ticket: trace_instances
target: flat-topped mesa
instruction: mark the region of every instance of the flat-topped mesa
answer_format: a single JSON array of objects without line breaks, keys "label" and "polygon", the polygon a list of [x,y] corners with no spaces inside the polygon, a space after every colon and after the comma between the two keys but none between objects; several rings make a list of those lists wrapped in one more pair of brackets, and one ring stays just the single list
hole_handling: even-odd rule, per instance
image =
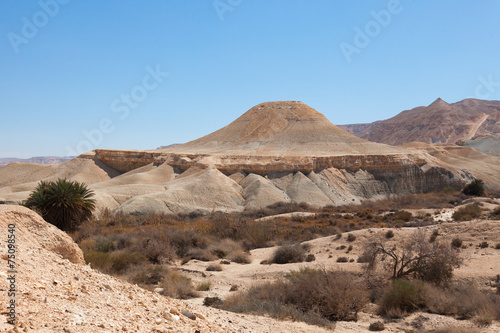
[{"label": "flat-topped mesa", "polygon": [[201,138],[187,143],[164,149],[162,151],[175,153],[194,154],[266,156],[322,156],[382,154],[392,154],[409,153],[403,149],[370,142],[350,134],[331,123],[324,115],[305,104],[297,101],[279,101],[262,103],[252,108],[230,124],[221,129]]}]

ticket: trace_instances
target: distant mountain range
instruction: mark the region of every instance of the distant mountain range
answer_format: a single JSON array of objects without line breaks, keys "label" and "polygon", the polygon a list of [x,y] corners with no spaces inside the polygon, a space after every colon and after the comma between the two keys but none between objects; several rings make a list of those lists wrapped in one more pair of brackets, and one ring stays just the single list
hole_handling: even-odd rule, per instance
[{"label": "distant mountain range", "polygon": [[450,104],[439,98],[428,106],[424,106],[405,111],[389,119],[371,123],[343,125],[339,127],[359,137],[370,141],[394,145],[401,145],[413,142],[423,142],[429,144],[443,143],[452,144],[461,143],[479,137],[493,137],[500,138],[500,101],[491,101],[472,99],[466,99],[456,103]]},{"label": "distant mountain range", "polygon": [[68,157],[46,156],[41,156],[39,157],[34,157],[25,159],[17,158],[0,158],[0,167],[2,167],[8,164],[16,162],[29,163],[42,164],[46,165],[55,164],[67,161],[75,157]]}]

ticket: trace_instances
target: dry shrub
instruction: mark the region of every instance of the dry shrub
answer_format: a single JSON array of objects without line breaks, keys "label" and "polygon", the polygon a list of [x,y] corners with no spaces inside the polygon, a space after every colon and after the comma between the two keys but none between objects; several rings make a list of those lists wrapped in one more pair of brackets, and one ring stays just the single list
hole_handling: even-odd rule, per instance
[{"label": "dry shrub", "polygon": [[219,264],[209,264],[211,265],[207,266],[206,271],[222,271],[223,269],[221,265]]},{"label": "dry shrub", "polygon": [[406,280],[396,279],[392,284],[389,290],[385,292],[380,301],[379,308],[380,314],[393,318],[400,318],[404,316],[409,312],[411,312],[417,309],[419,304],[419,294],[417,286],[411,282]]},{"label": "dry shrub", "polygon": [[388,230],[385,234],[385,238],[390,239],[394,237],[394,232],[392,230]]},{"label": "dry shrub", "polygon": [[91,252],[96,251],[95,239],[90,238],[82,240],[79,244],[78,244],[83,253],[86,254]]},{"label": "dry shrub", "polygon": [[305,260],[305,251],[300,245],[294,244],[296,245],[284,245],[277,248],[274,253],[270,260],[272,263],[281,264],[293,263],[302,262]]},{"label": "dry shrub", "polygon": [[[161,227],[156,227],[154,228],[142,228],[138,230],[137,235],[130,246],[129,250],[135,252],[140,253],[146,257],[151,263],[160,264],[166,263],[176,258],[176,252],[171,243],[171,233],[167,228]],[[126,242],[127,241],[122,238],[122,241]]]},{"label": "dry shrub", "polygon": [[372,240],[365,246],[365,250],[362,256],[368,261],[367,268],[370,271],[374,271],[379,263],[383,263],[394,279],[406,277],[413,277],[440,285],[446,285],[451,280],[453,269],[460,266],[461,262],[458,251],[450,246],[438,242],[428,243],[426,240],[426,234],[422,231],[417,231],[406,240],[397,245],[388,245],[385,239],[381,238]]},{"label": "dry shrub", "polygon": [[459,238],[454,238],[451,243],[452,246],[456,248],[461,248],[463,241]]},{"label": "dry shrub", "polygon": [[489,247],[489,243],[486,241],[481,242],[478,246],[478,247],[482,249],[487,248]]},{"label": "dry shrub", "polygon": [[208,247],[208,251],[215,255],[220,259],[225,258],[231,255],[232,253],[237,252],[243,251],[243,248],[240,243],[230,239],[224,239],[222,240],[214,243],[209,246]]},{"label": "dry shrub", "polygon": [[370,324],[369,327],[369,331],[381,331],[385,330],[385,327],[384,323],[379,321],[380,322],[375,322]]},{"label": "dry shrub", "polygon": [[306,257],[305,261],[307,262],[311,262],[316,260],[315,255],[313,254],[308,254]]},{"label": "dry shrub", "polygon": [[497,219],[500,218],[500,205],[496,207],[492,210],[491,215],[491,216],[493,219]]},{"label": "dry shrub", "polygon": [[348,242],[352,242],[356,240],[356,236],[354,234],[350,234],[350,232],[347,236],[347,240]]},{"label": "dry shrub", "polygon": [[168,229],[168,240],[171,246],[176,250],[176,254],[180,257],[184,257],[188,256],[189,251],[194,248],[206,249],[208,244],[207,243],[207,239],[200,234],[192,230],[185,231],[181,230],[173,229]]},{"label": "dry shrub", "polygon": [[203,261],[212,261],[216,259],[217,259],[217,257],[209,251],[206,249],[197,248],[193,248],[187,254],[189,258],[198,260]]},{"label": "dry shrub", "polygon": [[168,270],[162,265],[147,264],[133,267],[130,268],[125,279],[130,282],[140,285],[155,285],[159,283],[163,278],[166,274]]},{"label": "dry shrub", "polygon": [[230,255],[228,259],[229,259],[233,262],[243,264],[250,264],[251,262],[250,255],[247,253],[240,250],[235,252],[234,252]]},{"label": "dry shrub", "polygon": [[476,325],[481,326],[487,326],[491,325],[493,321],[497,318],[497,315],[493,309],[486,307],[481,307],[476,313],[472,320]]},{"label": "dry shrub", "polygon": [[197,297],[199,296],[197,292],[194,289],[192,282],[190,278],[176,271],[170,271],[165,277],[159,285],[160,287],[164,289],[160,294],[167,296],[180,299],[187,299]]},{"label": "dry shrub", "polygon": [[392,215],[394,222],[398,223],[405,222],[409,222],[412,217],[412,213],[407,211],[401,210],[396,212]]},{"label": "dry shrub", "polygon": [[267,314],[275,318],[298,320],[321,326],[331,326],[330,320],[355,320],[358,312],[368,301],[367,292],[363,285],[352,273],[320,270],[306,268],[299,271],[292,271],[287,275],[287,279],[253,286],[247,292],[240,292],[232,295],[225,300],[221,307],[230,311],[263,314]]},{"label": "dry shrub", "polygon": [[196,286],[196,290],[199,291],[209,291],[211,289],[212,283],[209,281],[205,281],[200,283]]},{"label": "dry shrub", "polygon": [[146,263],[147,261],[146,257],[140,254],[132,252],[120,252],[111,254],[111,266],[110,268],[112,273],[123,274],[129,267],[133,266]]},{"label": "dry shrub", "polygon": [[101,252],[95,251],[94,251],[87,253],[84,257],[86,263],[91,265],[92,268],[97,269],[103,271],[107,271],[111,265],[110,256],[108,253]]},{"label": "dry shrub", "polygon": [[443,315],[454,316],[460,319],[472,319],[480,325],[486,325],[496,318],[500,318],[500,296],[489,292],[481,291],[474,285],[470,283],[462,284],[456,284],[447,288],[441,288],[425,283],[420,288],[420,298],[422,301],[422,306],[429,312]]},{"label": "dry shrub", "polygon": [[481,208],[476,204],[470,204],[468,205],[460,208],[456,211],[453,213],[452,218],[456,221],[467,221],[475,219],[480,217],[481,213]]},{"label": "dry shrub", "polygon": [[223,302],[219,297],[205,297],[203,303],[204,306],[212,306],[217,307],[215,306],[220,306]]},{"label": "dry shrub", "polygon": [[101,252],[111,252],[115,250],[116,248],[115,244],[113,239],[108,237],[98,236],[95,240],[95,250]]},{"label": "dry shrub", "polygon": [[338,257],[336,261],[336,262],[341,263],[345,263],[349,261],[350,260],[346,257]]},{"label": "dry shrub", "polygon": [[365,285],[351,273],[339,271],[328,271],[324,270],[304,268],[298,271],[292,271],[287,276],[288,282],[287,302],[295,305],[303,311],[308,311],[312,309],[317,309],[321,315],[330,320],[357,320],[357,314],[368,301],[368,293]]}]

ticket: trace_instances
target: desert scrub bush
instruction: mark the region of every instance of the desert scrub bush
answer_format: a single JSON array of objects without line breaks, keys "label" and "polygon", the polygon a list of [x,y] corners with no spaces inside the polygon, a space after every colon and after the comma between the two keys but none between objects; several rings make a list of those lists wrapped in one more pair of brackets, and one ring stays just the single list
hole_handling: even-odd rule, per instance
[{"label": "desert scrub bush", "polygon": [[105,272],[120,274],[124,273],[129,267],[137,265],[146,263],[147,259],[143,256],[139,254],[135,253],[125,252],[118,252],[110,253],[97,251],[93,251],[85,254],[85,259],[86,263],[90,264],[92,268]]},{"label": "desert scrub bush", "polygon": [[321,326],[331,326],[331,320],[355,320],[359,311],[368,301],[367,292],[363,284],[359,282],[355,275],[345,272],[329,271],[314,269],[304,269],[290,272],[285,279],[253,286],[247,291],[236,293],[227,298],[221,306],[224,309],[235,312],[246,312],[269,315],[276,318],[298,320]]},{"label": "desert scrub bush", "polygon": [[189,258],[198,260],[203,261],[211,261],[216,259],[217,257],[207,250],[208,249],[195,248],[193,249],[192,249],[188,252],[188,256]]},{"label": "desert scrub bush", "polygon": [[380,322],[375,322],[370,324],[369,327],[369,331],[381,331],[385,330],[385,327],[384,323],[379,321]]},{"label": "desert scrub bush", "polygon": [[477,246],[482,249],[490,247],[489,246],[489,245],[487,241],[484,241],[482,242]]},{"label": "desert scrub bush", "polygon": [[240,243],[230,239],[225,239],[215,242],[208,246],[208,251],[209,251],[214,255],[221,259],[230,256],[232,253],[237,252],[242,252],[243,248]]},{"label": "desert scrub bush", "polygon": [[250,264],[251,262],[250,255],[247,253],[240,250],[241,251],[233,252],[228,258],[233,262],[243,264]]},{"label": "desert scrub bush", "polygon": [[485,192],[485,190],[484,181],[479,179],[474,179],[474,180],[465,186],[462,191],[465,195],[476,196],[484,196]]},{"label": "desert scrub bush", "polygon": [[488,325],[492,320],[500,318],[500,296],[491,292],[479,290],[477,286],[469,282],[470,283],[456,283],[445,288],[439,287],[426,283],[420,284],[419,291],[422,309],[428,312],[455,317],[459,319],[471,319],[479,325]]},{"label": "desert scrub bush", "polygon": [[397,211],[392,216],[394,222],[409,222],[412,217],[412,213],[407,211],[401,210]]},{"label": "desert scrub bush", "polygon": [[394,237],[394,232],[392,230],[388,230],[385,234],[385,238],[390,239]]},{"label": "desert scrub bush", "polygon": [[429,239],[429,242],[433,243],[433,241],[434,243],[439,235],[439,231],[438,229],[434,229]]},{"label": "desert scrub bush", "polygon": [[86,263],[90,265],[92,268],[97,269],[102,271],[106,271],[111,265],[110,257],[109,253],[95,251],[91,251],[91,252],[85,254],[84,258]]},{"label": "desert scrub bush", "polygon": [[222,271],[223,269],[221,265],[219,264],[211,264],[207,266],[206,271]]},{"label": "desert scrub bush", "polygon": [[384,293],[380,301],[379,308],[379,313],[392,318],[400,318],[404,316],[409,312],[415,311],[418,307],[419,301],[419,295],[417,287],[415,284],[409,281],[400,279],[393,280],[393,282],[389,290]]},{"label": "desert scrub bush", "polygon": [[159,285],[164,290],[160,293],[165,296],[181,299],[187,299],[197,297],[199,296],[195,290],[191,279],[188,277],[176,271],[170,271],[164,278]]},{"label": "desert scrub bush", "polygon": [[476,204],[470,204],[468,205],[460,208],[456,211],[453,213],[452,218],[456,221],[466,221],[471,220],[477,218],[479,218],[481,214],[481,208]]},{"label": "desert scrub bush", "polygon": [[212,283],[209,281],[203,281],[205,282],[201,282],[196,286],[196,290],[199,291],[209,291],[211,288],[212,287]]},{"label": "desert scrub bush", "polygon": [[95,250],[101,252],[111,252],[115,250],[116,248],[115,244],[113,239],[108,237],[98,236],[95,240]]},{"label": "desert scrub bush", "polygon": [[[134,252],[140,253],[146,257],[151,263],[158,264],[163,264],[169,262],[177,257],[176,254],[176,250],[171,241],[171,231],[165,227],[161,226],[156,226],[152,228],[142,228],[138,229],[136,236],[131,242],[130,250]],[[120,239],[124,240],[123,235]]]},{"label": "desert scrub bush", "polygon": [[413,277],[439,285],[445,285],[451,280],[453,269],[459,267],[462,261],[457,250],[448,245],[437,242],[430,243],[426,241],[426,234],[422,231],[417,231],[407,239],[396,245],[387,245],[386,240],[381,238],[372,240],[365,245],[365,249],[362,256],[367,260],[367,270],[373,271],[379,263],[383,263],[393,279],[399,279],[405,277]]},{"label": "desert scrub bush", "polygon": [[352,242],[356,240],[356,236],[353,234],[349,233],[347,236],[347,240],[348,242]]},{"label": "desert scrub bush", "polygon": [[119,252],[117,253],[112,253],[110,257],[111,264],[110,267],[111,272],[119,274],[124,273],[129,267],[137,265],[142,264],[147,262],[147,258],[140,254],[133,252]]},{"label": "desert scrub bush", "polygon": [[316,260],[315,255],[313,254],[308,254],[306,257],[305,261],[307,262],[311,262]]},{"label": "desert scrub bush", "polygon": [[338,257],[336,261],[336,262],[341,263],[346,263],[350,260],[346,257]]},{"label": "desert scrub bush", "polygon": [[211,306],[215,307],[219,306],[224,302],[218,297],[205,297],[203,303],[204,306]]},{"label": "desert scrub bush", "polygon": [[151,264],[142,265],[136,266],[131,267],[127,273],[126,280],[132,283],[140,285],[156,285],[162,280],[164,276],[168,271],[163,265]]},{"label": "desert scrub bush", "polygon": [[368,295],[366,287],[354,274],[340,271],[332,271],[304,268],[298,271],[292,271],[286,277],[288,281],[288,291],[286,297],[287,302],[295,305],[303,311],[309,311],[316,308],[322,316],[330,320],[357,320],[357,314],[368,301]]},{"label": "desert scrub bush", "polygon": [[496,243],[495,248],[495,249],[500,250],[500,243]]},{"label": "desert scrub bush", "polygon": [[461,248],[461,247],[463,243],[463,241],[459,238],[454,238],[451,242],[451,246],[455,248]]},{"label": "desert scrub bush", "polygon": [[305,251],[300,245],[294,244],[296,245],[284,245],[277,248],[273,254],[272,258],[269,260],[273,263],[280,264],[303,262],[305,258]]},{"label": "desert scrub bush", "polygon": [[[227,298],[221,303],[217,303],[216,299],[214,306],[229,311],[239,313],[247,313],[261,315],[267,315],[276,319],[285,320],[301,321],[313,325],[331,328],[335,327],[330,321],[322,316],[318,312],[313,310],[305,312],[302,311],[292,304],[287,304],[284,299],[285,295],[284,291],[285,285],[283,281],[270,282],[250,287],[248,291],[234,293]],[[211,299],[206,303],[212,303]]]},{"label": "desert scrub bush", "polygon": [[499,206],[495,207],[490,214],[493,219],[497,219],[500,218],[500,204]]},{"label": "desert scrub bush", "polygon": [[70,232],[75,231],[80,224],[90,218],[95,208],[94,192],[83,183],[78,182],[65,179],[59,179],[54,182],[41,181],[30,195],[26,201],[22,202],[22,205],[35,210],[48,222],[54,225],[64,231]]}]

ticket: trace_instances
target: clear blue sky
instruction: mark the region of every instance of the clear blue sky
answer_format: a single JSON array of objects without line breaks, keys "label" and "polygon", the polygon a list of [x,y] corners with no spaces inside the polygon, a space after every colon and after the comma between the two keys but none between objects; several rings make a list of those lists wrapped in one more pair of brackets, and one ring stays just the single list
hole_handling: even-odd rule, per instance
[{"label": "clear blue sky", "polygon": [[[127,0],[47,0],[35,1],[3,0],[0,5],[0,157],[62,156],[88,148],[151,149],[163,145],[185,142],[207,134],[224,126],[258,103],[279,100],[300,100],[321,112],[335,124],[369,122],[388,118],[406,109],[429,104],[439,97],[450,103],[471,97],[500,100],[500,44],[500,1],[432,0],[370,1],[326,0],[198,0],[131,1]],[[494,82],[485,88],[480,78]],[[381,13],[378,23],[371,12]],[[160,71],[155,80],[150,72]],[[87,130],[91,140],[82,133]]]}]

